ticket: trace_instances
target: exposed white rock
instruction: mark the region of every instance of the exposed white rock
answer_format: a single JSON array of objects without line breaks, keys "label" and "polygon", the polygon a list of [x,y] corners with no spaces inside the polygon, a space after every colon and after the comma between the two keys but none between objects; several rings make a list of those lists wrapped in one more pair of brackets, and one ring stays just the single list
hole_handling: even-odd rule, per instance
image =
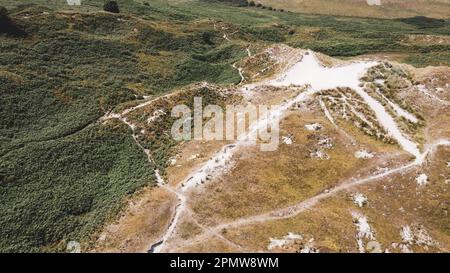
[{"label": "exposed white rock", "polygon": [[99,242],[102,242],[106,240],[107,236],[106,234],[101,234],[98,239]]},{"label": "exposed white rock", "polygon": [[161,176],[158,169],[155,170],[155,175],[157,182],[157,183],[159,186],[163,186],[165,183],[164,179]]},{"label": "exposed white rock", "polygon": [[363,253],[366,251],[364,244],[364,241],[376,241],[374,236],[373,231],[368,223],[367,217],[361,214],[356,212],[352,212],[352,216],[354,220],[354,222],[357,228],[358,232],[356,237],[358,246],[360,252]]},{"label": "exposed white rock", "polygon": [[159,119],[161,116],[166,115],[166,112],[161,109],[159,109],[154,112],[152,116],[147,119],[147,123],[149,124]]},{"label": "exposed white rock", "polygon": [[81,253],[81,247],[79,242],[75,241],[69,241],[67,245],[66,251],[70,253]]},{"label": "exposed white rock", "polygon": [[196,159],[201,155],[197,154],[193,154],[195,155],[191,155],[188,159],[189,160],[195,160]]},{"label": "exposed white rock", "polygon": [[361,238],[366,238],[372,240],[374,239],[373,231],[368,223],[367,217],[361,214],[354,212],[353,211],[352,215],[355,220],[355,225],[357,226],[358,230],[358,237]]},{"label": "exposed white rock", "polygon": [[416,244],[423,246],[434,246],[437,244],[428,233],[425,228],[419,227],[420,228],[416,228],[415,232],[414,236],[415,235]]},{"label": "exposed white rock", "polygon": [[412,243],[414,238],[412,231],[410,227],[411,226],[405,225],[407,226],[403,226],[400,231],[400,234],[404,243]]},{"label": "exposed white rock", "polygon": [[330,158],[324,151],[320,150],[316,150],[315,152],[311,152],[310,155],[313,158],[319,158],[325,160],[329,159]]},{"label": "exposed white rock", "polygon": [[401,243],[392,243],[391,246],[391,248],[398,249],[396,248],[400,249],[400,252],[403,253],[413,253],[413,252],[409,247],[410,245],[409,244]]},{"label": "exposed white rock", "polygon": [[275,248],[280,248],[293,243],[297,240],[302,240],[303,238],[303,236],[299,234],[295,234],[295,233],[290,232],[281,239],[270,238],[270,242],[268,246],[268,250],[271,250]]},{"label": "exposed white rock", "polygon": [[420,175],[416,177],[416,183],[420,186],[425,186],[428,182],[428,176],[425,174],[420,174]]},{"label": "exposed white rock", "polygon": [[292,138],[288,136],[283,136],[282,139],[283,143],[285,143],[287,145],[291,145],[293,142]]},{"label": "exposed white rock", "polygon": [[67,0],[67,4],[71,6],[77,5],[77,6],[81,5],[81,0]]},{"label": "exposed white rock", "polygon": [[362,159],[370,159],[374,157],[374,154],[366,150],[361,150],[356,152],[355,152],[354,156],[357,158]]},{"label": "exposed white rock", "polygon": [[299,240],[303,239],[303,236],[299,234],[294,234],[296,233],[289,232],[288,235],[287,234],[284,238],[288,240]]},{"label": "exposed white rock", "polygon": [[367,205],[367,201],[368,201],[367,197],[360,193],[357,193],[352,196],[354,203],[360,207],[363,207],[366,203]]},{"label": "exposed white rock", "polygon": [[170,161],[170,165],[173,166],[177,163],[177,159],[175,158],[171,158]]},{"label": "exposed white rock", "polygon": [[270,242],[268,246],[268,250],[271,250],[275,248],[280,248],[287,244],[287,241],[283,239],[278,239],[270,238]]},{"label": "exposed white rock", "polygon": [[323,138],[319,140],[318,145],[319,146],[322,148],[327,149],[331,149],[333,146],[332,139],[328,137],[324,138]]},{"label": "exposed white rock", "polygon": [[[272,250],[277,248],[281,248],[287,246],[294,246],[295,243],[301,243],[301,242],[305,238],[301,235],[290,232],[282,238],[280,239],[270,238],[270,242],[268,246],[268,250]],[[317,253],[320,251],[314,247],[314,238],[311,238],[303,244],[304,243],[301,244],[301,248],[299,250],[300,253]]]},{"label": "exposed white rock", "polygon": [[307,130],[312,131],[318,131],[324,128],[323,127],[320,123],[313,123],[311,124],[306,124],[305,126]]},{"label": "exposed white rock", "polygon": [[381,1],[382,0],[366,0],[367,4],[370,6],[380,6],[382,4]]},{"label": "exposed white rock", "polygon": [[311,238],[304,246],[304,247],[300,249],[300,253],[319,253],[319,250],[315,248],[314,243],[314,238]]},{"label": "exposed white rock", "polygon": [[438,244],[428,233],[425,228],[419,225],[415,225],[411,226],[407,225],[402,227],[400,231],[400,235],[402,238],[402,243],[395,243],[391,245],[394,248],[398,248],[401,252],[406,253],[412,253],[411,247],[414,245],[417,245],[427,249],[432,246],[437,246]]}]

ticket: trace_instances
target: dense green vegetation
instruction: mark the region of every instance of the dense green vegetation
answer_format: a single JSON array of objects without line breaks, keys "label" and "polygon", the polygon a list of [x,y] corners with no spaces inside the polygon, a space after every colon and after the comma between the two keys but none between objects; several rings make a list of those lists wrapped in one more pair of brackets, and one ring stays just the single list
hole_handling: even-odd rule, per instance
[{"label": "dense green vegetation", "polygon": [[416,26],[420,28],[437,28],[442,27],[449,24],[449,23],[442,19],[438,19],[430,18],[423,16],[417,16],[415,17],[407,18],[403,19],[399,19],[403,22]]},{"label": "dense green vegetation", "polygon": [[7,9],[4,7],[0,6],[0,23],[5,24],[3,23],[7,23],[10,20]]},{"label": "dense green vegetation", "polygon": [[14,23],[9,16],[8,11],[5,7],[1,6],[0,7],[0,33],[6,34],[11,36],[22,37],[26,36],[26,33],[18,27]]},{"label": "dense green vegetation", "polygon": [[205,0],[203,1],[215,2],[213,1],[220,2],[221,2],[234,5],[241,7],[244,7],[249,5],[249,1],[248,3],[247,0]]},{"label": "dense green vegetation", "polygon": [[[400,42],[407,34],[450,35],[449,22],[426,22],[426,28],[417,17],[411,21],[331,17],[280,12],[226,4],[215,1],[119,1],[120,14],[103,12],[104,0],[83,0],[81,6],[67,6],[63,0],[0,0],[0,6],[7,7],[7,22],[23,35],[14,35],[10,31],[0,34],[0,193],[0,251],[19,251],[64,250],[66,240],[86,240],[108,217],[114,215],[121,206],[123,198],[143,186],[154,184],[153,168],[133,141],[130,130],[121,123],[102,124],[97,120],[107,112],[137,101],[144,95],[156,96],[200,80],[220,84],[236,84],[241,78],[231,65],[246,54],[244,49],[250,44],[258,48],[275,42],[283,42],[293,46],[310,48],[335,56],[352,56],[365,53],[386,52],[400,52],[408,54],[407,61],[415,65],[450,64],[449,46],[445,45],[416,45]],[[159,144],[150,138],[145,145],[157,154],[158,164],[164,165],[173,143],[163,138]],[[216,22],[225,23],[230,27],[230,41],[223,39],[223,33],[214,27]]]},{"label": "dense green vegetation", "polygon": [[[61,240],[86,238],[111,215],[119,209],[123,197],[134,192],[138,188],[153,181],[154,177],[144,155],[135,144],[126,126],[119,124],[115,126],[93,126],[70,136],[49,141],[31,143],[22,148],[17,149],[3,156],[0,167],[0,195],[2,199],[0,214],[1,234],[0,247],[1,251],[39,251],[44,246],[56,244]],[[53,245],[53,249],[65,250],[65,244]]]},{"label": "dense green vegetation", "polygon": [[120,13],[120,10],[117,2],[116,1],[108,0],[106,0],[103,9],[108,12],[116,13]]}]

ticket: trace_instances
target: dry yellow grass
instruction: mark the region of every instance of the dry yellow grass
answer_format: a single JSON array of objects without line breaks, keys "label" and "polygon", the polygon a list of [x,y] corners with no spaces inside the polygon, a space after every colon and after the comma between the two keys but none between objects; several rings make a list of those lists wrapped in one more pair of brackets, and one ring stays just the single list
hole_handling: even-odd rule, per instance
[{"label": "dry yellow grass", "polygon": [[[229,229],[223,235],[230,240],[253,251],[266,251],[271,238],[281,238],[290,232],[300,234],[308,240],[314,237],[314,245],[319,251],[348,252],[359,252],[356,239],[357,229],[353,222],[351,212],[357,212],[367,217],[370,226],[377,242],[379,242],[383,251],[400,252],[400,248],[395,248],[392,244],[404,243],[400,231],[403,226],[421,227],[437,243],[432,245],[420,244],[413,244],[408,247],[415,252],[427,252],[446,251],[450,244],[449,221],[448,212],[450,204],[444,200],[450,200],[450,173],[446,164],[450,150],[449,148],[442,148],[429,157],[430,162],[428,166],[423,168],[417,168],[405,173],[378,180],[376,183],[354,188],[323,201],[313,208],[289,219],[273,221]],[[353,203],[352,195],[357,192],[362,192],[368,199],[368,203],[361,208]],[[416,175],[423,172],[429,176],[429,183],[422,187],[418,186],[415,180]],[[298,245],[288,245],[273,251],[287,252],[298,251]]]},{"label": "dry yellow grass", "polygon": [[107,224],[103,230],[94,246],[92,251],[97,252],[146,252],[152,243],[158,239],[166,228],[172,216],[174,207],[176,203],[176,198],[170,193],[160,188],[143,188],[141,192],[130,200],[127,208],[118,219],[113,223]]},{"label": "dry yellow grass", "polygon": [[[219,222],[260,213],[273,209],[286,206],[315,195],[357,174],[362,175],[375,165],[381,163],[377,159],[371,160],[364,160],[358,159],[352,154],[362,147],[380,154],[380,158],[387,151],[396,151],[396,146],[383,144],[363,135],[359,131],[351,132],[357,136],[357,145],[353,146],[347,137],[334,129],[330,123],[319,113],[304,112],[290,115],[281,123],[281,136],[291,135],[295,143],[289,146],[281,142],[278,150],[274,152],[260,152],[258,146],[243,150],[234,156],[236,163],[231,171],[216,181],[206,185],[204,189],[194,192],[191,204],[194,211],[202,223],[214,224]],[[320,138],[331,138],[333,142],[333,149],[323,149],[330,157],[329,161],[310,157],[311,151],[315,149]],[[326,126],[319,132],[312,132],[305,129],[305,124],[318,122]],[[391,162],[383,158],[387,162]]]},{"label": "dry yellow grass", "polygon": [[383,18],[396,18],[416,16],[420,15],[438,18],[449,18],[448,11],[450,7],[450,1],[446,0],[416,0],[412,1],[406,0],[382,0],[380,6],[369,6],[366,0],[259,0],[258,2],[262,3],[267,6],[271,6],[278,9],[283,8],[287,10],[306,13],[339,15],[346,16],[372,17]]},{"label": "dry yellow grass", "polygon": [[235,247],[231,246],[220,239],[215,237],[211,237],[213,238],[208,238],[207,240],[179,249],[176,251],[182,253],[186,252],[197,253],[216,253],[239,252],[239,249]]},{"label": "dry yellow grass", "polygon": [[225,141],[216,141],[212,142],[191,140],[193,141],[181,143],[176,149],[172,158],[175,159],[174,163],[167,167],[166,171],[167,171],[166,181],[170,184],[174,186],[179,186],[188,176],[192,172],[207,161],[212,156],[219,151],[229,142]]}]

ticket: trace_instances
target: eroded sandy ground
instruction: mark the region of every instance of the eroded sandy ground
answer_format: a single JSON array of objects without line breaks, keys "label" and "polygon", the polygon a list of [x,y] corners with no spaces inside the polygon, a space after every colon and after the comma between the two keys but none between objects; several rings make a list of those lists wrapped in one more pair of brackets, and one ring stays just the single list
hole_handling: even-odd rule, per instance
[{"label": "eroded sandy ground", "polygon": [[[187,141],[179,145],[159,181],[159,187],[144,190],[131,201],[129,207],[117,221],[105,227],[92,251],[137,252],[224,252],[230,251],[321,252],[428,252],[449,251],[450,241],[448,210],[450,206],[450,156],[449,67],[417,69],[409,66],[377,59],[344,62],[319,54],[278,45],[257,54],[252,54],[235,65],[243,77],[242,85],[225,90],[203,83],[192,88],[208,87],[215,92],[226,94],[228,102],[281,105],[274,113],[281,116],[280,146],[276,151],[262,152],[259,145],[250,146],[238,141]],[[138,143],[151,132],[151,126],[170,105],[185,98],[175,95],[163,103],[148,102],[118,115],[113,114],[105,119],[120,119],[132,128]],[[155,164],[150,151],[143,147],[149,158],[149,164]]]}]

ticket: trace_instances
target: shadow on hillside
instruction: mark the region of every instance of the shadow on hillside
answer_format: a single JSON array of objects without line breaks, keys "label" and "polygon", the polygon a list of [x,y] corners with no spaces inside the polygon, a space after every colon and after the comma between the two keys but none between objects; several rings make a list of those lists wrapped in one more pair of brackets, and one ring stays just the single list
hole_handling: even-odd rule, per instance
[{"label": "shadow on hillside", "polygon": [[414,16],[416,17],[404,18],[400,19],[400,21],[401,21],[408,24],[413,25],[419,28],[436,28],[443,27],[449,24],[449,22],[443,19],[438,19],[422,16]]},{"label": "shadow on hillside", "polygon": [[16,37],[26,37],[27,33],[15,24],[13,20],[6,15],[6,10],[2,9],[0,12],[0,33],[1,33]]}]

